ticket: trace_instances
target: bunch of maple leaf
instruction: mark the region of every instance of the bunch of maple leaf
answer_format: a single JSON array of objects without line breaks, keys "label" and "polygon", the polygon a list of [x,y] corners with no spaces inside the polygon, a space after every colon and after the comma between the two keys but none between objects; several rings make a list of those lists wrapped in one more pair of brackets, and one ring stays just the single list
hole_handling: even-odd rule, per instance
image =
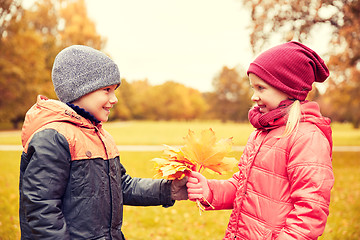
[{"label": "bunch of maple leaf", "polygon": [[199,136],[189,129],[187,137],[184,137],[185,143],[183,146],[177,147],[172,147],[165,144],[164,157],[162,158],[155,158],[151,160],[155,162],[155,167],[156,173],[155,177],[159,178],[163,178],[171,180],[184,178],[188,172],[192,171],[203,172],[203,170],[208,169],[219,174],[233,169],[237,162],[236,158],[230,158],[225,156],[231,151],[233,143],[232,142],[232,138],[217,140],[214,132],[211,128],[207,130],[203,130]]}]

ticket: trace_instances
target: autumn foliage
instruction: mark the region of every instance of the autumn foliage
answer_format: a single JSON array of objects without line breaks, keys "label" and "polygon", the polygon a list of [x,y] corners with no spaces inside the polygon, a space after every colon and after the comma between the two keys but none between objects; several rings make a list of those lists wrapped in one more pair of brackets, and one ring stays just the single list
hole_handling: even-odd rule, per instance
[{"label": "autumn foliage", "polygon": [[182,147],[173,147],[165,145],[164,156],[163,158],[154,158],[156,174],[155,177],[159,178],[163,178],[171,180],[178,179],[182,179],[190,171],[202,172],[206,169],[210,170],[219,174],[232,170],[237,165],[237,159],[226,157],[231,151],[233,143],[232,142],[232,138],[216,140],[215,132],[211,129],[204,130],[198,135],[189,129],[188,135],[184,137],[185,143]]},{"label": "autumn foliage", "polygon": [[[95,23],[88,17],[85,0],[71,0],[67,1],[55,0],[38,0],[28,9],[22,9],[21,1],[13,0],[0,2],[0,93],[0,122],[11,122],[15,128],[20,128],[26,112],[34,103],[38,94],[46,95],[47,97],[56,99],[51,80],[51,70],[56,54],[65,47],[75,44],[83,44],[101,50],[105,47],[106,39],[97,33]],[[114,108],[110,116],[110,120],[182,120],[205,119],[217,119],[239,121],[247,121],[246,113],[250,105],[249,97],[244,98],[244,91],[249,93],[246,87],[243,92],[238,89],[247,85],[246,75],[238,70],[226,68],[219,70],[219,76],[215,88],[222,89],[213,93],[202,93],[196,90],[170,80],[160,85],[153,86],[145,79],[129,82],[124,78],[117,94],[119,102]],[[227,94],[226,88],[232,85],[239,87],[231,89],[231,97],[223,97]],[[241,73],[244,77],[240,77]]]},{"label": "autumn foliage", "polygon": [[[85,44],[95,48],[103,47],[105,42],[96,32],[94,23],[87,18],[86,8],[84,0],[69,1],[51,0],[46,0],[34,1],[34,5],[29,9],[23,9],[21,6],[21,1],[14,0],[0,1],[0,92],[1,96],[0,103],[0,122],[12,122],[16,128],[23,120],[26,112],[35,102],[37,94],[46,95],[51,98],[56,98],[52,85],[51,78],[51,71],[53,62],[56,55],[62,48],[74,44]],[[72,34],[75,30],[77,34]]]},{"label": "autumn foliage", "polygon": [[[20,127],[26,112],[36,100],[36,96],[40,94],[56,99],[51,80],[51,69],[56,54],[63,48],[73,44],[82,44],[103,50],[107,40],[97,32],[95,23],[88,17],[85,0],[36,0],[29,9],[22,8],[21,0],[5,0],[0,3],[0,123],[12,123],[15,128]],[[325,91],[321,93],[315,89],[310,95],[310,100],[314,99],[320,103],[323,114],[335,121],[352,123],[356,127],[360,127],[360,35],[359,31],[360,21],[360,1],[315,0],[305,1],[283,1],[279,0],[263,1],[240,0],[251,14],[250,38],[254,53],[258,53],[270,45],[273,39],[309,41],[315,38],[320,39],[317,29],[326,29],[331,31],[327,64],[331,72]],[[163,84],[152,87],[145,78],[130,82],[123,79],[118,96],[119,102],[110,116],[110,120],[172,120],[219,119],[223,121],[247,122],[247,113],[251,105],[250,97],[251,95],[245,70],[241,67],[231,68],[224,66],[213,78],[214,91],[203,93],[170,80]]]},{"label": "autumn foliage", "polygon": [[[271,43],[271,39],[278,38],[283,41],[296,40],[303,42],[321,41],[327,48],[326,53],[330,59],[327,63],[331,73],[329,81],[327,81],[328,87],[324,95],[319,96],[316,100],[320,103],[323,114],[329,116],[333,121],[350,122],[356,127],[360,127],[360,25],[360,0],[310,0],[306,1],[290,0],[286,1],[280,0],[266,0],[262,1],[246,0],[241,1],[251,12],[250,39],[253,50],[256,53],[260,52]],[[329,36],[322,36],[322,29],[329,33]],[[327,46],[326,37],[329,37],[329,42]]]}]

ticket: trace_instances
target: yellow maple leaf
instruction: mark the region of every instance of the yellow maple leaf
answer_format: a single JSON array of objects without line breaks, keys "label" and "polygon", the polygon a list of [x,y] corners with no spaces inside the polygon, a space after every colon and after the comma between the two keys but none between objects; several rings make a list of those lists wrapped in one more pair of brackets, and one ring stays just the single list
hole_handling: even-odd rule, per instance
[{"label": "yellow maple leaf", "polygon": [[186,171],[190,171],[191,167],[192,166],[189,166],[183,162],[177,162],[176,160],[172,159],[155,158],[151,160],[155,162],[155,169],[158,173],[153,177],[159,178],[163,178],[171,180],[177,179],[181,179],[186,176]]},{"label": "yellow maple leaf", "polygon": [[229,171],[236,165],[237,161],[235,158],[229,158],[225,156],[231,151],[233,143],[232,142],[232,138],[224,139],[217,141],[216,140],[215,132],[211,129],[201,131],[201,133],[199,137],[192,131],[190,129],[188,134],[185,138],[185,145],[181,149],[185,157],[196,163],[197,169],[198,172],[202,172],[206,168],[218,173],[221,174],[225,171]]},{"label": "yellow maple leaf", "polygon": [[201,136],[197,136],[193,131],[189,130],[188,134],[185,138],[185,145],[179,148],[177,148],[165,145],[166,149],[164,151],[164,158],[155,158],[151,160],[155,162],[155,169],[157,173],[155,177],[170,179],[170,180],[177,179],[182,179],[189,171],[194,170],[201,172],[205,169],[209,169],[220,174],[226,171],[232,170],[237,163],[237,159],[226,157],[226,156],[231,150],[233,144],[232,142],[232,138],[217,140],[214,131],[211,129],[201,131]]}]

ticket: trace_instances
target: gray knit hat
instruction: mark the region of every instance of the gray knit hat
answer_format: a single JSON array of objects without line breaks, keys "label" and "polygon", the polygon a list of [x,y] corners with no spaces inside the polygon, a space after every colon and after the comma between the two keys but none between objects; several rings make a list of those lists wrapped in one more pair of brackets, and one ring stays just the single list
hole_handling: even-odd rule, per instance
[{"label": "gray knit hat", "polygon": [[103,53],[90,47],[79,45],[74,45],[64,49],[56,56],[52,71],[52,79],[56,94],[60,101],[67,103],[71,102],[89,93],[101,88],[112,85],[121,83],[119,70],[118,67],[113,60]]}]

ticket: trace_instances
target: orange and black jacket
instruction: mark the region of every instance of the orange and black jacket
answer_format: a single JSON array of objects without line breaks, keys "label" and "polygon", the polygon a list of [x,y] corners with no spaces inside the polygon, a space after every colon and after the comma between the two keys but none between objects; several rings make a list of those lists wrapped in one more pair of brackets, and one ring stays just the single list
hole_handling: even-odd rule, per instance
[{"label": "orange and black jacket", "polygon": [[166,180],[159,180],[140,178],[130,178],[120,161],[118,150],[112,137],[102,128],[101,124],[95,124],[65,104],[58,101],[39,96],[36,104],[27,112],[22,131],[22,142],[24,149],[21,157],[20,174],[20,213],[21,239],[124,239],[121,229],[123,216],[123,205],[147,206],[162,205],[166,207],[175,204],[171,199],[170,188],[171,182]]}]

